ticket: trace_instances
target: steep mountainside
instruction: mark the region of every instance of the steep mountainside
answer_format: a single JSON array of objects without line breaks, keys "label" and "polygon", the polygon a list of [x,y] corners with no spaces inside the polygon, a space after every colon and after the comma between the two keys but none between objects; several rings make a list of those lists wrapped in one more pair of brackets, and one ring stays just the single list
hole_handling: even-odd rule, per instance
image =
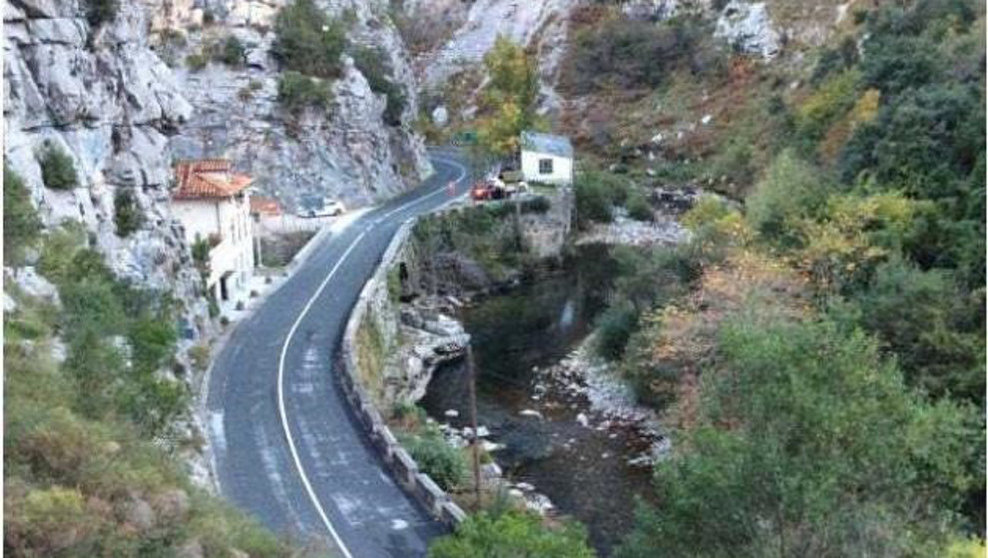
[{"label": "steep mountainside", "polygon": [[[414,66],[428,99],[424,107],[430,115],[440,106],[461,111],[447,116],[454,122],[472,120],[476,110],[474,102],[478,80],[465,78],[480,69],[482,60],[500,34],[527,48],[538,61],[540,83],[539,112],[550,116],[554,124],[585,118],[592,113],[596,97],[577,93],[566,87],[567,57],[572,46],[581,41],[580,31],[599,23],[604,14],[620,12],[628,26],[669,21],[705,21],[704,35],[724,48],[765,59],[775,59],[785,50],[789,55],[783,64],[800,64],[806,49],[822,46],[847,18],[854,1],[822,0],[818,2],[714,0],[631,0],[609,3],[568,0],[541,0],[521,3],[507,0],[485,0],[473,2],[403,0],[396,12],[398,25],[415,56]],[[439,123],[444,126],[448,112],[440,110]],[[657,68],[663,65],[663,60],[651,60]],[[650,53],[638,52],[643,60],[650,57]],[[625,46],[633,51],[637,46],[630,43]],[[567,124],[568,132],[579,132]]]},{"label": "steep mountainside", "polygon": [[[66,220],[82,221],[115,275],[149,289],[168,290],[185,302],[192,322],[205,329],[206,302],[197,296],[198,276],[171,216],[168,205],[171,170],[168,136],[175,134],[192,113],[192,107],[182,95],[168,67],[148,48],[143,10],[131,3],[122,3],[116,17],[95,30],[87,23],[85,6],[76,0],[62,1],[26,0],[4,3],[4,70],[5,164],[24,179],[46,225],[52,226]],[[48,148],[69,154],[78,180],[75,188],[57,189],[43,187],[41,159]],[[116,199],[130,196],[145,224],[130,234],[119,235],[114,220]]]},{"label": "steep mountainside", "polygon": [[[345,57],[343,75],[332,83],[332,104],[325,112],[311,109],[292,115],[278,103],[279,62],[270,53],[276,38],[273,28],[278,9],[289,2],[282,0],[263,2],[249,0],[211,1],[196,9],[191,1],[168,3],[167,16],[154,20],[153,45],[172,65],[181,90],[195,108],[187,124],[171,140],[172,149],[178,157],[224,156],[233,159],[239,168],[252,174],[258,187],[291,204],[304,194],[317,194],[341,198],[351,205],[361,205],[402,192],[406,179],[416,181],[431,171],[421,138],[411,130],[410,124],[417,112],[417,91],[404,46],[387,18],[383,2],[325,2],[321,6],[333,17],[344,18],[351,49]],[[371,90],[366,77],[347,60],[354,47],[378,48],[385,75],[402,90],[406,103],[397,122],[385,123],[386,97]],[[221,61],[212,53],[231,40],[243,50]]]}]

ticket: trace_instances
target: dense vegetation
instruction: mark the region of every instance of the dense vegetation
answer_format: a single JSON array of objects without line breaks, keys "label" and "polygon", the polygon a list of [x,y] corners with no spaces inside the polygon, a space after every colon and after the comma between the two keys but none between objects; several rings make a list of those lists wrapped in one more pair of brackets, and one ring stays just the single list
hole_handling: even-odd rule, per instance
[{"label": "dense vegetation", "polygon": [[343,21],[331,18],[311,0],[294,0],[291,4],[287,5],[278,12],[274,28],[276,39],[272,47],[272,53],[282,64],[285,69],[295,71],[305,75],[321,78],[337,78],[342,70],[340,57],[347,45],[345,25]]},{"label": "dense vegetation", "polygon": [[517,152],[521,130],[541,127],[535,112],[538,89],[538,72],[536,60],[519,45],[500,35],[494,45],[484,56],[484,63],[489,79],[481,95],[480,106],[482,117],[477,127],[478,143],[486,154],[502,157]]},{"label": "dense vegetation", "polygon": [[[567,65],[569,85],[580,94],[612,95],[614,87],[655,89],[655,98],[675,106],[674,91],[713,91],[702,110],[710,110],[721,88],[728,92],[718,135],[701,135],[662,148],[656,183],[699,180],[743,201],[741,212],[714,198],[703,199],[683,220],[695,233],[691,242],[674,249],[627,253],[608,308],[598,324],[598,348],[635,387],[641,402],[661,407],[677,430],[674,456],[656,468],[657,509],[643,508],[619,556],[751,556],[944,555],[972,535],[984,537],[985,241],[984,7],[969,1],[914,0],[859,11],[803,75],[731,55],[729,73],[697,71],[688,53],[699,54],[682,23],[586,26],[578,34]],[[630,180],[602,173],[587,173],[577,181],[577,207],[582,221],[609,220]],[[669,45],[662,72],[640,67],[630,54]],[[603,53],[617,61],[602,68],[593,53]],[[704,166],[685,162],[690,157],[705,157]]]},{"label": "dense vegetation", "polygon": [[289,556],[292,549],[250,521],[190,484],[175,454],[194,441],[175,436],[174,419],[187,411],[188,395],[184,383],[161,374],[162,368],[184,373],[173,361],[176,340],[175,303],[165,294],[143,291],[114,278],[98,254],[86,245],[86,232],[74,224],[41,236],[39,224],[20,179],[5,169],[5,246],[11,243],[40,246],[39,272],[57,287],[60,304],[29,296],[7,281],[5,291],[17,305],[4,315],[4,551],[13,556],[163,556],[178,555],[227,556],[239,550],[254,556]]},{"label": "dense vegetation", "polygon": [[396,428],[401,445],[406,448],[421,470],[428,475],[444,490],[450,492],[462,488],[469,478],[467,471],[467,460],[463,450],[455,448],[447,443],[442,433],[436,425],[427,423],[425,411],[420,407],[413,405],[398,405],[394,410],[390,423]]},{"label": "dense vegetation", "polygon": [[22,257],[25,250],[32,247],[36,242],[42,224],[34,209],[30,197],[30,193],[20,177],[5,165],[3,171],[3,239],[4,261],[5,265],[16,265]]},{"label": "dense vegetation", "polygon": [[587,229],[594,223],[608,223],[613,221],[617,208],[623,208],[630,218],[641,221],[650,221],[654,219],[654,211],[640,182],[625,176],[608,172],[587,169],[576,176],[574,184],[576,211],[576,224],[581,229]]},{"label": "dense vegetation", "polygon": [[[464,209],[439,216],[429,216],[420,218],[413,230],[412,238],[423,253],[433,255],[427,260],[434,262],[440,255],[459,254],[467,257],[480,266],[493,281],[500,281],[534,263],[536,258],[527,247],[517,223],[513,218],[514,210],[513,204],[488,204]],[[539,213],[542,205],[536,204],[525,209]]]},{"label": "dense vegetation", "polygon": [[459,527],[454,535],[441,539],[429,548],[429,558],[463,558],[474,557],[497,558],[501,557],[550,558],[588,558],[595,555],[587,545],[585,532],[578,524],[566,523],[551,529],[543,528],[541,519],[532,513],[508,510],[495,513],[483,512],[471,516]]},{"label": "dense vegetation", "polygon": [[272,53],[281,63],[284,70],[278,85],[278,99],[291,113],[297,113],[306,107],[327,108],[331,99],[330,80],[338,78],[342,70],[340,58],[347,45],[345,23],[341,20],[331,18],[311,0],[297,0],[278,11],[274,29],[277,38],[272,46]]},{"label": "dense vegetation", "polygon": [[672,71],[682,69],[697,74],[724,72],[726,67],[723,52],[709,38],[712,31],[709,25],[695,18],[677,18],[667,25],[656,25],[652,22],[606,17],[607,11],[592,5],[581,8],[577,17],[585,19],[572,39],[562,85],[571,93],[582,94],[609,89],[631,91],[660,87]]},{"label": "dense vegetation", "polygon": [[332,100],[332,93],[327,82],[319,79],[306,76],[294,71],[286,71],[281,75],[277,87],[277,93],[279,101],[285,109],[292,113],[298,113],[307,107],[313,107],[321,109],[327,108]]}]

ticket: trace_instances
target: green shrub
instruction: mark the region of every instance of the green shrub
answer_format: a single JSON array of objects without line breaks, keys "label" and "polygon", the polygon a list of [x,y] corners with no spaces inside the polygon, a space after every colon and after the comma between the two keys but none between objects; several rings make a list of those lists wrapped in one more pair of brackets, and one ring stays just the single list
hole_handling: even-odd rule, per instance
[{"label": "green shrub", "polygon": [[598,319],[596,323],[596,346],[598,354],[609,360],[617,360],[621,358],[628,342],[638,323],[638,314],[633,306],[628,303],[619,303],[608,308]]},{"label": "green shrub", "polygon": [[655,217],[653,208],[645,196],[640,192],[636,191],[630,194],[624,205],[628,211],[628,215],[633,219],[640,221],[653,221]]},{"label": "green shrub", "polygon": [[38,270],[45,278],[56,284],[67,281],[73,273],[73,259],[83,243],[82,239],[86,233],[84,227],[78,222],[70,221],[47,234],[41,247]]},{"label": "green shrub", "polygon": [[427,415],[424,409],[413,403],[401,402],[397,402],[392,411],[392,419],[398,423],[402,429],[414,431],[423,427],[426,423]]},{"label": "green shrub", "polygon": [[114,200],[114,221],[116,228],[116,234],[121,237],[126,237],[139,229],[144,224],[144,216],[137,204],[135,196],[131,190],[124,189],[117,191]]},{"label": "green shrub", "polygon": [[341,71],[340,57],[346,46],[346,27],[343,22],[331,18],[311,0],[295,0],[292,4],[285,6],[279,11],[275,23],[276,39],[272,47],[272,53],[282,64],[285,69],[311,76],[323,78],[337,78]]},{"label": "green shrub", "polygon": [[20,263],[24,249],[34,245],[42,228],[42,223],[36,211],[30,198],[30,193],[20,177],[4,164],[3,195],[3,234],[4,264],[15,265]]},{"label": "green shrub", "polygon": [[246,60],[247,49],[237,36],[229,35],[222,42],[214,47],[213,59],[228,66],[236,68],[243,66]]},{"label": "green shrub", "polygon": [[907,381],[936,396],[951,394],[955,397],[966,397],[976,402],[984,392],[984,336],[975,324],[981,321],[978,317],[966,318],[965,314],[974,315],[951,274],[944,270],[923,271],[905,262],[893,260],[878,267],[869,288],[855,292],[851,298],[860,308],[859,323],[879,336],[898,357]]},{"label": "green shrub", "polygon": [[827,199],[830,189],[823,176],[818,170],[787,150],[782,153],[773,161],[765,176],[756,186],[755,190],[747,199],[747,218],[753,229],[764,237],[778,241],[784,245],[792,245],[798,242],[800,221],[818,213]]},{"label": "green shrub", "polygon": [[187,66],[191,71],[196,72],[203,70],[208,65],[209,59],[207,56],[201,53],[194,53],[187,55],[185,61]]},{"label": "green shrub", "polygon": [[43,183],[47,188],[59,190],[68,190],[78,187],[78,176],[71,156],[54,143],[48,143],[42,148],[40,161]]},{"label": "green shrub", "polygon": [[544,525],[540,517],[530,512],[507,511],[498,515],[494,515],[484,512],[469,516],[457,529],[455,533],[438,539],[430,545],[428,558],[509,557],[570,558],[592,558],[596,553],[588,546],[586,531],[580,524],[570,521],[552,526]]},{"label": "green shrub", "polygon": [[210,346],[206,344],[200,344],[194,346],[187,351],[191,362],[194,369],[201,372],[206,370],[210,366],[211,351]]},{"label": "green shrub", "polygon": [[400,301],[402,293],[402,287],[401,272],[399,268],[395,267],[388,270],[387,275],[387,284],[389,300],[394,303],[398,303]]},{"label": "green shrub", "polygon": [[524,213],[530,213],[543,214],[547,212],[551,209],[551,202],[544,196],[538,196],[536,197],[524,200],[521,204],[521,211]]},{"label": "green shrub", "polygon": [[585,228],[592,222],[609,222],[613,219],[612,210],[612,202],[614,195],[605,182],[601,173],[588,173],[579,174],[574,183],[574,188],[578,226]]},{"label": "green shrub", "polygon": [[450,490],[463,482],[467,475],[467,467],[465,458],[461,452],[447,443],[439,430],[433,427],[424,429],[418,433],[401,436],[401,442],[417,463],[421,471],[427,474],[441,487],[445,490]]},{"label": "green shrub", "polygon": [[278,83],[278,99],[284,109],[295,114],[302,112],[307,106],[323,110],[327,108],[333,99],[328,83],[318,78],[309,77],[294,71],[288,71],[283,73]]},{"label": "green shrub", "polygon": [[119,8],[118,0],[88,0],[87,10],[86,14],[87,20],[90,26],[95,29],[115,18]]},{"label": "green shrub", "polygon": [[681,18],[669,23],[658,23],[614,18],[576,31],[565,62],[561,79],[563,86],[578,94],[582,94],[611,89],[652,89],[661,85],[668,74],[677,68],[683,68],[691,73],[718,76],[726,69],[726,54],[708,37],[709,32],[700,21],[690,18]]},{"label": "green shrub", "polygon": [[[976,477],[963,469],[980,450],[962,448],[983,444],[983,429],[965,418],[961,407],[947,403],[933,404],[904,386],[894,363],[880,358],[875,342],[856,330],[844,330],[827,321],[807,320],[791,323],[749,310],[731,317],[720,329],[718,350],[722,363],[703,368],[695,426],[684,432],[687,450],[657,464],[654,478],[662,510],[640,509],[635,528],[616,555],[623,558],[659,556],[755,556],[800,554],[799,548],[834,548],[838,555],[943,555],[936,550],[950,526],[948,510]],[[982,460],[977,477],[984,477]],[[917,498],[925,504],[917,509]]]},{"label": "green shrub", "polygon": [[135,321],[129,328],[128,338],[131,348],[131,354],[134,368],[143,373],[152,373],[164,365],[169,358],[173,355],[177,338],[177,331],[166,312],[164,316],[154,316],[150,315]]},{"label": "green shrub", "polygon": [[197,268],[202,273],[208,274],[209,270],[209,255],[212,247],[208,239],[197,235],[195,241],[191,244],[190,248],[193,260]]}]

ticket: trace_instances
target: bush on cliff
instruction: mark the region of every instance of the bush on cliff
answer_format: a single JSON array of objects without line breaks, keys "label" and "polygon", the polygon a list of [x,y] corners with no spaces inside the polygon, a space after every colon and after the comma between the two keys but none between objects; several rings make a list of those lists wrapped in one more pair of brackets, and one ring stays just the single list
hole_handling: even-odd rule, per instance
[{"label": "bush on cliff", "polygon": [[114,220],[117,235],[124,238],[136,231],[143,225],[144,217],[133,193],[129,190],[119,190],[115,196],[114,201]]},{"label": "bush on cliff", "polygon": [[240,67],[245,64],[247,53],[247,49],[243,42],[235,36],[231,35],[213,47],[213,59],[234,68]]},{"label": "bush on cliff", "polygon": [[296,0],[280,10],[277,16],[274,27],[276,38],[272,48],[272,53],[281,63],[285,69],[320,78],[338,78],[342,70],[340,58],[346,47],[346,27],[342,21],[330,18],[313,0]]},{"label": "bush on cliff", "polygon": [[20,260],[24,250],[35,243],[42,226],[30,198],[30,193],[19,176],[4,165],[3,196],[4,263],[10,265],[16,265]]},{"label": "bush on cliff", "polygon": [[305,108],[310,107],[322,110],[326,109],[332,101],[332,93],[327,82],[320,79],[307,76],[294,71],[287,71],[280,78],[278,84],[278,99],[284,109],[292,113],[297,114],[302,112]]},{"label": "bush on cliff", "polygon": [[59,190],[69,190],[78,186],[78,176],[72,158],[60,147],[49,142],[42,148],[40,162],[43,183],[47,188]]}]

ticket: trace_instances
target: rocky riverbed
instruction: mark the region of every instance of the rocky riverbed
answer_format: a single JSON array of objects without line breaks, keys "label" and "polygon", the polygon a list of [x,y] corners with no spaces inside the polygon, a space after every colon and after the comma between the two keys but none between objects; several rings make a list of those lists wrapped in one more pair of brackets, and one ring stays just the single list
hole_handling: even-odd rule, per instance
[{"label": "rocky riverbed", "polygon": [[[587,338],[596,315],[604,308],[613,270],[605,245],[580,246],[577,253],[558,269],[504,293],[477,298],[456,313],[471,336],[477,368],[477,396],[478,430],[495,463],[485,467],[485,477],[502,485],[508,492],[525,500],[527,506],[544,514],[572,516],[587,525],[593,545],[606,555],[631,525],[635,497],[651,498],[651,464],[665,444],[654,416],[633,404],[629,394],[601,363],[593,360]],[[462,360],[438,367],[421,402],[430,417],[440,424],[451,444],[461,445],[471,438],[468,372]]]}]

